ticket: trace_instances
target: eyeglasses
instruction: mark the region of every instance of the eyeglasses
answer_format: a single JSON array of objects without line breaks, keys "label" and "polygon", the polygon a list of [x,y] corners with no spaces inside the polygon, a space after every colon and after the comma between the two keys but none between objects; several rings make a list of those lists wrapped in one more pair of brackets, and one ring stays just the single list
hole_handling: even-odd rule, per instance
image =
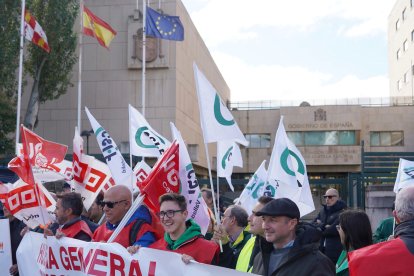
[{"label": "eyeglasses", "polygon": [[108,201],[103,201],[99,202],[99,203],[101,207],[105,207],[105,205],[109,208],[111,209],[114,208],[115,204],[117,204],[128,200],[121,200],[119,201],[114,202]]},{"label": "eyeglasses", "polygon": [[337,232],[338,231],[340,231],[341,227],[340,225],[336,225]]},{"label": "eyeglasses", "polygon": [[165,217],[166,215],[168,219],[169,218],[170,218],[174,217],[175,213],[182,212],[184,211],[182,210],[168,210],[166,211],[161,211],[156,214],[161,218],[161,219]]},{"label": "eyeglasses", "polygon": [[325,200],[326,198],[331,199],[337,196],[335,195],[325,195],[323,196]]}]

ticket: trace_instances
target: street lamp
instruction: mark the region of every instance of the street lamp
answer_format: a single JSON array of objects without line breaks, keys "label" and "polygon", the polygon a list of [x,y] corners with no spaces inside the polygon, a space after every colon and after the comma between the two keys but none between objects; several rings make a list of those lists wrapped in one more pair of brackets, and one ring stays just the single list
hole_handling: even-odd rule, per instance
[{"label": "street lamp", "polygon": [[92,130],[84,130],[81,132],[81,136],[83,137],[85,136],[86,138],[87,144],[86,151],[86,152],[89,156],[89,136],[95,132]]}]

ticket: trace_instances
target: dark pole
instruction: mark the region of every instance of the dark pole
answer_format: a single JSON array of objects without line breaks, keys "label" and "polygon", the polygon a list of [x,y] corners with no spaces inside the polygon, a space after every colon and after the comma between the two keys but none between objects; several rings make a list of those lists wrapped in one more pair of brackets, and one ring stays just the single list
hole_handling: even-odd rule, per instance
[{"label": "dark pole", "polygon": [[86,146],[87,155],[89,155],[89,136],[91,135],[87,135],[86,137],[87,141],[87,148]]}]

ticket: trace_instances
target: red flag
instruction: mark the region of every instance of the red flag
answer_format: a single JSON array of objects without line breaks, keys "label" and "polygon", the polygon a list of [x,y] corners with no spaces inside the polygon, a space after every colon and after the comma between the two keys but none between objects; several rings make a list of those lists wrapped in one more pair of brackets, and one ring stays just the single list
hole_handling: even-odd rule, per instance
[{"label": "red flag", "polygon": [[31,167],[34,166],[51,170],[57,172],[61,169],[54,165],[63,161],[67,151],[67,146],[46,140],[37,135],[23,126],[21,126],[21,136],[23,148],[23,155],[12,159],[9,163],[9,168],[13,171],[25,182],[29,184],[34,184],[33,175]]},{"label": "red flag", "polygon": [[178,173],[179,169],[179,146],[176,140],[173,143],[162,156],[157,162],[154,166],[151,172],[148,176],[143,182],[139,183],[139,187],[142,192],[146,196],[144,200],[148,207],[157,212],[159,211],[159,197],[166,193],[178,193],[180,185]]},{"label": "red flag", "polygon": [[63,161],[67,151],[68,146],[46,140],[42,138],[33,132],[26,128],[22,126],[22,140],[25,159],[27,158],[32,166],[50,169],[56,171],[56,166],[53,164],[59,163]]}]

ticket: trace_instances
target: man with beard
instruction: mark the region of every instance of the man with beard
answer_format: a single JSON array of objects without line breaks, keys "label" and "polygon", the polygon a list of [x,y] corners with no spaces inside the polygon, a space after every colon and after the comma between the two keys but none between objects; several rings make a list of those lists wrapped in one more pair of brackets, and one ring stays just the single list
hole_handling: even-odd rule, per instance
[{"label": "man with beard", "polygon": [[[78,193],[72,192],[67,193],[63,193],[57,196],[58,200],[57,200],[55,213],[57,222],[59,225],[55,235],[57,238],[66,237],[73,238],[85,241],[90,241],[92,237],[92,233],[89,228],[87,224],[81,219],[81,215],[83,210],[83,205],[81,195]],[[44,232],[45,236],[51,236],[54,234],[50,228],[45,228]]]}]

